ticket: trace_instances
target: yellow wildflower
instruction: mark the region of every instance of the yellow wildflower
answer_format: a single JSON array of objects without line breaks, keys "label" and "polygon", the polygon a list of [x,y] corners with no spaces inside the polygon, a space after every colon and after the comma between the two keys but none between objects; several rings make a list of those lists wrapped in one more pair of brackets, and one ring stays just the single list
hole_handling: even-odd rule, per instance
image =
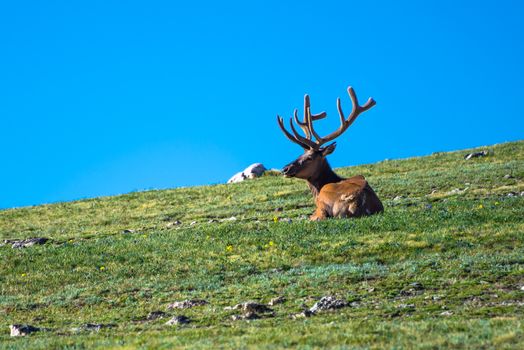
[{"label": "yellow wildflower", "polygon": [[231,245],[227,245],[226,247],[226,251],[231,252],[233,250],[233,246]]},{"label": "yellow wildflower", "polygon": [[103,271],[104,269],[105,271],[105,266],[100,266],[99,270]]}]

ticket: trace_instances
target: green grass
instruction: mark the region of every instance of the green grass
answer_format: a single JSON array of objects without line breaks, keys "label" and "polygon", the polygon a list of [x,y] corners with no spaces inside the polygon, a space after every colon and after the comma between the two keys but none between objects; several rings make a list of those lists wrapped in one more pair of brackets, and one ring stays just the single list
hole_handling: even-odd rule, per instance
[{"label": "green grass", "polygon": [[[489,156],[465,161],[462,156],[470,151],[439,153],[428,156],[339,169],[340,176],[364,174],[385,204],[384,214],[357,219],[310,222],[304,219],[315,209],[305,182],[269,175],[245,183],[153,191],[0,211],[0,239],[16,239],[43,236],[53,240],[45,245],[13,250],[8,244],[0,248],[0,348],[14,349],[171,348],[253,348],[272,349],[276,347],[356,349],[411,348],[486,348],[507,349],[524,348],[524,196],[524,141],[479,148],[490,150]],[[286,296],[287,302],[274,307],[274,316],[252,321],[233,321],[230,317],[238,312],[223,308],[250,300],[265,302],[276,296]],[[311,306],[323,295],[334,295],[354,303],[350,307],[304,319],[293,319],[289,316]],[[144,322],[139,320],[157,309],[172,315],[184,314],[194,320],[189,326],[164,326],[166,319]],[[48,329],[26,337],[10,338],[9,324],[24,323]],[[178,311],[167,311],[168,303],[189,298],[208,299],[209,305]],[[87,323],[111,323],[117,326],[96,332],[70,330]],[[420,291],[412,286],[415,282],[424,285]],[[290,217],[292,223],[277,220]],[[237,220],[219,222],[234,216]],[[170,224],[179,219],[182,225]]]}]

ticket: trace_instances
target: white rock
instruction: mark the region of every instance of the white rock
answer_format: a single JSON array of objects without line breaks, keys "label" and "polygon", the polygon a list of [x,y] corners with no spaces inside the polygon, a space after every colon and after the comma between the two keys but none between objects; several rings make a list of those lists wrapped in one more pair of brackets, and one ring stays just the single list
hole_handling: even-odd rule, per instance
[{"label": "white rock", "polygon": [[252,179],[258,177],[259,177],[267,170],[262,163],[254,163],[249,166],[241,172],[237,173],[230,178],[227,182],[228,183],[234,183],[241,182],[247,179]]}]

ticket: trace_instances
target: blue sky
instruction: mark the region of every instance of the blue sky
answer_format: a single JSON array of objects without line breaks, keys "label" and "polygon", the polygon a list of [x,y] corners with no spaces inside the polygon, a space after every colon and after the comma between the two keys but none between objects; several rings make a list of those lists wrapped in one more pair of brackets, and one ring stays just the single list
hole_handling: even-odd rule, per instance
[{"label": "blue sky", "polygon": [[335,100],[340,96],[346,112],[352,107],[345,88],[351,84],[362,101],[373,95],[378,105],[363,115],[339,138],[336,152],[329,157],[332,165],[337,167],[426,154],[522,139],[524,130],[524,5],[519,1],[438,1],[198,1],[184,4],[171,1],[4,1],[0,6],[0,145],[2,152],[0,175],[0,209],[150,189],[220,183],[253,162],[262,162],[268,167],[280,168],[302,152],[282,135],[276,123],[276,113],[289,118],[294,108],[302,108],[304,93],[310,93],[313,111],[328,111],[328,119],[317,122],[320,133],[328,133],[339,126]]}]

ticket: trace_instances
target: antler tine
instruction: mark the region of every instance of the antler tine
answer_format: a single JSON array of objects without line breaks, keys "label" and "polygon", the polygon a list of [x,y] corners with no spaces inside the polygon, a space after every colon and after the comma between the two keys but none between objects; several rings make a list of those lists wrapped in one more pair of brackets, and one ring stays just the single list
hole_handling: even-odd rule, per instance
[{"label": "antler tine", "polygon": [[294,134],[296,139],[302,143],[307,145],[309,149],[314,148],[318,148],[316,143],[311,140],[310,137],[305,138],[298,133],[293,124],[292,119],[291,117],[289,123],[292,130]]},{"label": "antler tine", "polygon": [[301,128],[306,135],[307,139],[311,140],[311,133],[309,129],[308,116],[308,112],[311,116],[312,120],[319,120],[324,118],[328,115],[327,114],[326,112],[319,112],[321,113],[311,115],[310,113],[310,99],[308,94],[307,93],[304,97],[304,115],[303,122],[298,121],[298,111],[296,108],[294,111],[294,117],[295,121]]},{"label": "antler tine", "polygon": [[350,86],[347,90],[353,105],[352,110],[350,114],[347,119],[346,119],[342,110],[340,98],[337,99],[337,107],[340,117],[341,122],[341,126],[334,132],[322,138],[316,137],[318,136],[314,134],[317,140],[317,143],[319,146],[334,139],[344,133],[348,127],[352,124],[361,113],[366,111],[373,107],[376,103],[371,96],[368,100],[363,106],[359,106],[358,99],[353,88]]},{"label": "antler tine", "polygon": [[306,135],[307,139],[311,139],[311,135],[307,127],[307,123],[305,122],[303,122],[303,123],[298,120],[298,111],[296,108],[294,111],[294,119],[295,121],[300,127]]},{"label": "antler tine", "polygon": [[[286,137],[291,141],[297,144],[303,148],[305,149],[309,149],[314,146],[313,142],[312,142],[308,140],[312,145],[309,144],[305,142],[303,142],[299,139],[295,137],[290,133],[288,132],[284,126],[283,119],[278,114],[277,117],[277,121],[279,126],[283,132]],[[296,136],[296,132],[295,130],[295,134]]]}]

